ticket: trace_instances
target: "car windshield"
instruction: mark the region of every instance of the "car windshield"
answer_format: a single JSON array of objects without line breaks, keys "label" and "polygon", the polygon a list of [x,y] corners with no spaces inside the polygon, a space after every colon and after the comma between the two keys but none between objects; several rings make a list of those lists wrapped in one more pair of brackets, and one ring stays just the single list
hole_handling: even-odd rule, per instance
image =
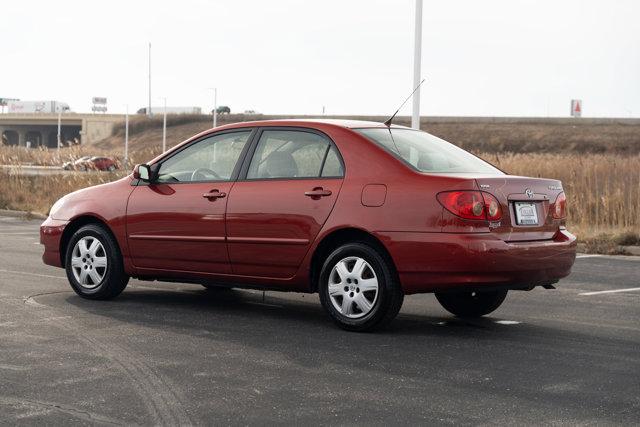
[{"label": "car windshield", "polygon": [[504,174],[500,170],[462,149],[444,140],[425,132],[411,129],[383,128],[354,129],[355,130],[393,154],[418,171],[428,173],[471,173]]}]

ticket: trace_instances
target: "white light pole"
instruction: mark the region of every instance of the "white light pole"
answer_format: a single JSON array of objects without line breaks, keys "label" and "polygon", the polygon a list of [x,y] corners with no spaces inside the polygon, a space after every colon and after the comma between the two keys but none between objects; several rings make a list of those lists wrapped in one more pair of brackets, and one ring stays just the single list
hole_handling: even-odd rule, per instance
[{"label": "white light pole", "polygon": [[166,150],[166,128],[167,114],[167,110],[166,97],[162,99],[164,99],[164,104],[163,125],[163,130],[162,147],[162,151],[165,152]]},{"label": "white light pole", "polygon": [[[413,86],[414,88],[418,86],[421,80],[421,53],[422,31],[422,10],[423,0],[416,0],[415,21],[414,57],[414,73]],[[413,96],[413,103],[411,127],[415,129],[420,129],[420,89],[418,89]]]},{"label": "white light pole", "polygon": [[57,149],[59,150],[62,145],[61,124],[61,117],[63,112],[69,109],[69,107],[59,106],[58,109],[58,113],[57,134]]},{"label": "white light pole", "polygon": [[148,117],[152,117],[151,96],[151,44],[149,41],[148,50],[148,108],[147,115]]},{"label": "white light pole", "polygon": [[61,122],[62,108],[61,106],[57,108],[59,109],[58,113],[57,132],[57,149],[59,152],[61,145]]},{"label": "white light pole", "polygon": [[212,114],[213,116],[212,122],[213,128],[217,127],[217,88],[208,88],[208,89],[213,91],[213,100],[214,106]]},{"label": "white light pole", "polygon": [[128,154],[129,132],[129,122],[128,105],[126,105],[125,124],[125,136],[124,167],[126,169],[128,169]]}]

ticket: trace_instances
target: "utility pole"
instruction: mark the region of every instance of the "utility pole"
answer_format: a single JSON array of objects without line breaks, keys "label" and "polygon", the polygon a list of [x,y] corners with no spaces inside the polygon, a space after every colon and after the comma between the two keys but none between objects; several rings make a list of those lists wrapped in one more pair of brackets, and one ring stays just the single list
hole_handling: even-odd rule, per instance
[{"label": "utility pole", "polygon": [[151,98],[151,44],[149,41],[148,50],[148,109],[147,113],[148,117],[152,117]]},{"label": "utility pole", "polygon": [[[421,80],[421,56],[422,50],[421,46],[422,38],[422,10],[423,0],[416,0],[415,13],[415,27],[414,50],[414,71],[413,87],[417,87]],[[413,103],[411,127],[415,129],[420,129],[420,89],[418,89],[413,96]]]},{"label": "utility pole", "polygon": [[164,99],[164,105],[163,124],[163,128],[162,149],[163,154],[166,150],[166,128],[167,114],[167,110],[166,97],[162,99]]},{"label": "utility pole", "polygon": [[212,122],[213,128],[217,127],[217,88],[211,87],[206,89],[214,91],[213,92],[213,101],[214,107],[212,113],[213,119],[212,117]]},{"label": "utility pole", "polygon": [[129,119],[128,108],[128,104],[126,105],[125,124],[125,141],[124,162],[124,168],[128,170],[128,153],[129,131]]},{"label": "utility pole", "polygon": [[62,106],[58,106],[58,113],[57,132],[57,149],[59,153],[59,151],[62,144],[61,137],[61,120],[62,110]]},{"label": "utility pole", "polygon": [[217,126],[217,88],[214,88],[214,100],[213,119],[213,127],[216,128]]}]

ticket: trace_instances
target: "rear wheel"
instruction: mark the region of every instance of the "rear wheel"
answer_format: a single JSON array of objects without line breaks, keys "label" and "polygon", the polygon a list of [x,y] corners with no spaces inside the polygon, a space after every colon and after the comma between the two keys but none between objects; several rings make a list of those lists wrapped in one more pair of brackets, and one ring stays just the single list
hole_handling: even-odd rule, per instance
[{"label": "rear wheel", "polygon": [[334,321],[344,329],[352,331],[366,331],[382,327],[394,319],[402,306],[403,294],[390,261],[376,249],[365,243],[350,243],[339,247],[329,255],[325,261],[320,274],[319,292],[322,305]]},{"label": "rear wheel", "polygon": [[65,267],[68,279],[73,290],[83,298],[94,299],[110,299],[120,294],[128,284],[129,276],[125,273],[121,254],[117,243],[110,233],[101,226],[96,224],[90,224],[82,227],[74,233],[68,245],[65,260]]},{"label": "rear wheel", "polygon": [[497,309],[502,304],[506,297],[508,290],[499,290],[497,291],[488,291],[484,292],[474,291],[462,292],[440,293],[434,293],[441,306],[451,313],[459,317],[479,317],[490,313]]}]

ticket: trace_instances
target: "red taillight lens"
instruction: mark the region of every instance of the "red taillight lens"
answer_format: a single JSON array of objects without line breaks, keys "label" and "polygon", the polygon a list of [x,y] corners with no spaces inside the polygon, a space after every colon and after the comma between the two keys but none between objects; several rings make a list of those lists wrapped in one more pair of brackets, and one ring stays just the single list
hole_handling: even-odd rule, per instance
[{"label": "red taillight lens", "polygon": [[500,205],[496,198],[488,193],[477,191],[451,191],[439,193],[437,196],[438,201],[449,211],[455,215],[466,219],[479,220],[490,220],[492,221],[500,219],[502,214]]},{"label": "red taillight lens", "polygon": [[487,219],[491,221],[495,221],[501,219],[502,211],[499,203],[497,199],[492,195],[486,192],[482,192],[483,200],[484,198]]},{"label": "red taillight lens", "polygon": [[562,192],[557,196],[556,200],[551,208],[552,214],[553,219],[562,219],[566,217],[566,197],[564,192]]}]

